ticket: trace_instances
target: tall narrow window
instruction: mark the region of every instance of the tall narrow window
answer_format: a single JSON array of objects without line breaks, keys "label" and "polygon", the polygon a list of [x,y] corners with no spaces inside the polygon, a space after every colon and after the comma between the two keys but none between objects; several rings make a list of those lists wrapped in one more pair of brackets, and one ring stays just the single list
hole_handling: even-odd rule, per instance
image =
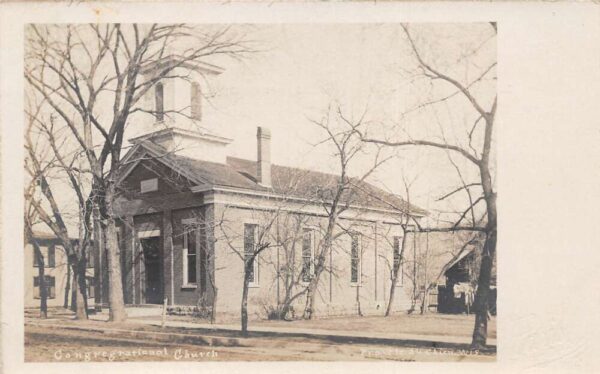
[{"label": "tall narrow window", "polygon": [[155,86],[155,116],[156,114],[157,121],[163,121],[164,119],[164,88],[162,83],[158,82]]},{"label": "tall narrow window", "polygon": [[312,258],[313,254],[312,245],[312,230],[308,229],[303,229],[302,248],[302,271],[301,278],[303,282],[310,282],[313,274],[312,263],[313,263]]},{"label": "tall narrow window", "polygon": [[[255,251],[256,246],[257,224],[244,224],[244,247],[245,263],[247,263],[253,255]],[[253,266],[250,270],[248,275],[250,284],[258,284],[258,260],[255,256]]]},{"label": "tall narrow window", "polygon": [[191,118],[197,120],[201,120],[202,112],[202,97],[200,85],[198,82],[191,82],[191,91],[190,95],[191,103]]},{"label": "tall narrow window", "polygon": [[351,283],[356,284],[360,283],[360,245],[359,238],[360,240],[359,234],[351,234]]},{"label": "tall narrow window", "polygon": [[196,285],[197,281],[197,259],[197,254],[196,250],[197,246],[196,239],[196,229],[191,226],[186,226],[184,229],[184,239],[183,258],[184,264],[183,268],[184,280],[184,285]]},{"label": "tall narrow window", "polygon": [[56,266],[55,259],[55,247],[56,246],[52,245],[48,247],[47,266],[51,268],[53,268]]},{"label": "tall narrow window", "polygon": [[94,298],[95,294],[94,278],[90,276],[86,276],[86,283],[87,297],[90,298]]},{"label": "tall narrow window", "polygon": [[94,268],[94,253],[92,250],[88,249],[86,253],[86,267],[89,268]]},{"label": "tall narrow window", "polygon": [[[56,266],[55,263],[55,249],[54,245],[50,245],[49,247],[41,246],[39,247],[43,258],[45,267],[49,267],[52,268]],[[39,260],[40,261],[34,249],[34,264],[35,268],[40,266]]]},{"label": "tall narrow window", "polygon": [[33,266],[36,267],[40,267],[41,263],[41,261],[43,258],[45,266],[47,266],[46,259],[47,261],[47,251],[48,253],[47,247],[42,246],[38,246],[41,254],[42,258],[41,260],[38,256],[37,252],[34,247],[33,250]]},{"label": "tall narrow window", "polygon": [[397,282],[402,282],[403,278],[403,272],[401,260],[400,256],[402,241],[402,237],[396,235],[393,239],[393,266],[394,276]]}]

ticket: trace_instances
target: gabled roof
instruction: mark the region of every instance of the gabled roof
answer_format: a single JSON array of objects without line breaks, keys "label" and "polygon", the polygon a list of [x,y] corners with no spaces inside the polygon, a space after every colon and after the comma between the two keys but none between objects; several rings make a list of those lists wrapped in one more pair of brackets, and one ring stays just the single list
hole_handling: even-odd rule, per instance
[{"label": "gabled roof", "polygon": [[[271,172],[271,182],[273,191],[280,194],[295,196],[322,201],[332,200],[338,183],[339,176],[332,174],[272,164]],[[359,205],[393,210],[408,211],[409,204],[400,197],[355,178],[351,178],[350,183],[353,187],[342,195],[342,201],[351,201],[353,205]],[[240,158],[228,157],[227,164],[256,183],[257,166],[255,161]],[[426,211],[411,204],[410,209],[413,214],[426,215]]]},{"label": "gabled roof", "polygon": [[[139,143],[124,157],[124,161],[131,163],[132,154],[145,151],[151,155],[153,159],[163,163],[187,178],[192,182],[209,188],[216,187],[227,187],[263,193],[274,193],[280,195],[318,201],[331,201],[340,176],[303,169],[271,164],[271,187],[267,187],[258,183],[256,178],[257,166],[255,161],[227,156],[226,164],[194,159],[169,152],[159,145],[146,141]],[[395,210],[403,212],[409,211],[416,215],[427,215],[426,211],[418,207],[409,204],[399,196],[385,191],[366,182],[351,177],[350,184],[353,186],[342,195],[342,202],[348,202],[352,205],[391,210]],[[136,165],[130,165],[124,168],[125,174],[132,170]]]},{"label": "gabled roof", "polygon": [[[33,234],[33,238],[37,240],[60,240],[53,232],[35,230],[31,233]],[[76,241],[79,239],[69,236],[70,241]]]},{"label": "gabled roof", "polygon": [[455,266],[465,258],[470,255],[474,254],[475,248],[473,246],[467,249],[466,249],[456,258],[449,264],[447,269],[446,272],[447,272],[452,268]]},{"label": "gabled roof", "polygon": [[195,70],[200,72],[218,75],[224,72],[224,69],[218,66],[205,62],[196,60],[192,60],[179,55],[174,55],[174,54],[162,58],[156,61],[149,62],[144,66],[140,70],[142,74],[145,74],[152,71],[157,71],[163,69],[171,69],[175,67],[183,67],[191,70]]}]

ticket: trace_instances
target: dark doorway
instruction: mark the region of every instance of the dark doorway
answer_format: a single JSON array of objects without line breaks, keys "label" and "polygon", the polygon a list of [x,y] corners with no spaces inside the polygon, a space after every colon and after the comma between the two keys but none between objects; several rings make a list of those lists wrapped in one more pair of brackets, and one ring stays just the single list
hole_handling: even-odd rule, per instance
[{"label": "dark doorway", "polygon": [[145,271],[145,304],[163,304],[162,260],[160,242],[160,237],[143,238],[141,241],[143,251]]}]

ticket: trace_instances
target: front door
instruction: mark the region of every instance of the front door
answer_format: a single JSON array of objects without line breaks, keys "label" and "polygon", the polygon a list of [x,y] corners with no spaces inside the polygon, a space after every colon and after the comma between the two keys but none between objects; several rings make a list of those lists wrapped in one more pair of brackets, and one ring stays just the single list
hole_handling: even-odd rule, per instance
[{"label": "front door", "polygon": [[160,247],[160,237],[142,238],[141,242],[143,250],[145,271],[145,303],[150,304],[163,304],[162,271],[162,259]]}]

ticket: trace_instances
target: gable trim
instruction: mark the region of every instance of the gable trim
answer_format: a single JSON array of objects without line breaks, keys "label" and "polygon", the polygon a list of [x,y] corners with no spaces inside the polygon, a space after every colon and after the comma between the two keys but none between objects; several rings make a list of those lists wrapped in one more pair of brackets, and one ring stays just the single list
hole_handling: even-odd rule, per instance
[{"label": "gable trim", "polygon": [[130,160],[135,153],[139,148],[143,148],[144,153],[142,153],[139,158],[129,166],[127,168],[123,174],[119,176],[116,184],[118,185],[123,182],[124,179],[132,173],[139,164],[143,161],[145,156],[148,155],[154,160],[158,161],[164,165],[180,174],[189,180],[199,185],[207,185],[208,182],[190,174],[186,170],[171,162],[154,151],[145,146],[141,143],[137,143],[126,155],[121,162],[124,163],[133,162]]},{"label": "gable trim", "polygon": [[[310,199],[299,197],[287,197],[281,194],[270,192],[263,192],[245,189],[240,189],[228,187],[216,186],[195,186],[190,189],[194,193],[219,192],[227,194],[238,194],[259,197],[281,199],[299,202],[309,203],[317,205],[321,205],[321,203]],[[351,204],[347,207],[353,209],[369,211],[396,216],[404,214],[405,213],[395,210],[385,209]],[[418,213],[412,215],[418,218],[425,216],[423,214]]]}]

